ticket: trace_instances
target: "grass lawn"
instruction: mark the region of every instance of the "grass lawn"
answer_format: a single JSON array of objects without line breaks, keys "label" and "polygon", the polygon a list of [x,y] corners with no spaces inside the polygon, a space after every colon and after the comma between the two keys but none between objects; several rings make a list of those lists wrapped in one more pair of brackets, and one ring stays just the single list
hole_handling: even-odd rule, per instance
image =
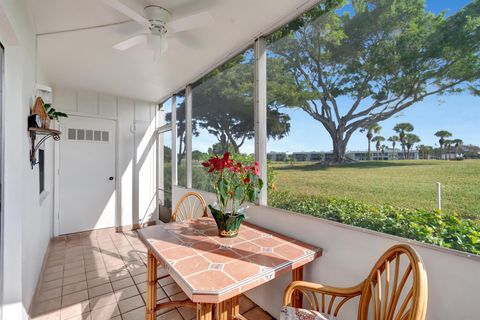
[{"label": "grass lawn", "polygon": [[480,218],[480,160],[450,161],[408,160],[398,161],[369,161],[328,167],[312,163],[297,163],[293,165],[281,163],[271,164],[276,172],[276,189],[298,193],[305,193],[328,197],[353,199],[379,205],[388,204],[401,207],[430,209],[436,207],[436,187],[435,182],[441,182],[443,190],[442,195],[442,209],[446,212],[455,211],[465,217]]}]

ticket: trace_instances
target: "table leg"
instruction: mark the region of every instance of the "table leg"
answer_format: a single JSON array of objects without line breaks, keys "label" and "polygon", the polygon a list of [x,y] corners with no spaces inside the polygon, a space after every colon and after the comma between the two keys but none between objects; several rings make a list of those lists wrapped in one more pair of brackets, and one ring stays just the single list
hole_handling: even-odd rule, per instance
[{"label": "table leg", "polygon": [[224,301],[217,304],[216,307],[216,319],[219,320],[228,320],[235,319],[239,314],[239,300],[238,296],[236,296]]},{"label": "table leg", "polygon": [[212,320],[213,318],[213,305],[209,303],[197,303],[197,320]]},{"label": "table leg", "polygon": [[156,288],[157,270],[157,261],[155,257],[152,252],[148,249],[147,266],[147,287],[146,316],[146,320],[156,320],[156,294],[157,286]]},{"label": "table leg", "polygon": [[[292,306],[295,308],[302,308],[303,304],[303,295],[300,291],[296,290],[293,293],[292,302]],[[292,280],[295,281],[303,281],[303,266],[297,268],[292,271]]]}]

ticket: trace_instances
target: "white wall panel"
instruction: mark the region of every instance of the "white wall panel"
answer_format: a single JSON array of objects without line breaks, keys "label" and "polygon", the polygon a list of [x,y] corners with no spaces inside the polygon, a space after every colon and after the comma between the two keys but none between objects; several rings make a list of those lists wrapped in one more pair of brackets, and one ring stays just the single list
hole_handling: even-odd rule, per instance
[{"label": "white wall panel", "polygon": [[117,180],[119,187],[117,194],[119,195],[118,203],[120,216],[120,225],[133,225],[133,198],[134,162],[132,157],[134,150],[134,133],[131,131],[134,119],[134,101],[130,99],[118,98],[118,131],[117,133],[118,139]]},{"label": "white wall panel", "polygon": [[55,102],[54,107],[58,110],[71,111],[76,112],[77,110],[77,102],[76,91],[69,89],[61,89],[63,90],[58,90],[54,92],[54,100]]},{"label": "white wall panel", "polygon": [[99,99],[98,94],[92,92],[84,91],[78,91],[77,94],[77,110],[79,113],[88,114],[98,114],[99,107],[98,103]]},{"label": "white wall panel", "polygon": [[136,152],[136,164],[137,184],[138,188],[136,191],[138,199],[138,216],[140,223],[150,221],[156,217],[157,210],[155,194],[156,196],[156,137],[155,133],[156,127],[156,120],[154,104],[148,103],[135,103],[135,130]]},{"label": "white wall panel", "polygon": [[98,101],[99,103],[99,114],[102,115],[106,116],[115,117],[117,116],[117,98],[113,96],[107,95],[99,95]]},{"label": "white wall panel", "polygon": [[[4,119],[4,149],[5,181],[4,218],[3,237],[4,243],[2,276],[3,280],[2,315],[3,319],[26,319],[29,306],[33,296],[53,227],[53,193],[46,194],[40,199],[39,190],[38,166],[31,168],[29,160],[30,140],[27,131],[27,120],[33,100],[36,77],[36,71],[41,67],[35,65],[35,35],[24,1],[0,1],[1,19],[8,19],[0,22],[2,26],[8,23],[18,42],[12,46],[7,44],[1,32],[0,41],[5,44],[5,56]],[[51,189],[52,181],[51,161],[53,161],[52,142],[47,142],[45,146],[46,172],[46,187]],[[48,81],[41,84],[48,85]]]}]

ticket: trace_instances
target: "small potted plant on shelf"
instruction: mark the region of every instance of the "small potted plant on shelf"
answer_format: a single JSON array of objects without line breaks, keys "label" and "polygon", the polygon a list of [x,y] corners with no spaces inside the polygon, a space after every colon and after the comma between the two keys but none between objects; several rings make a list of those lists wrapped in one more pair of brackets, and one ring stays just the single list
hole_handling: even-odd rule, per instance
[{"label": "small potted plant on shelf", "polygon": [[56,111],[56,109],[50,104],[45,104],[45,109],[50,120],[57,120],[62,117],[68,117],[68,115],[62,112]]},{"label": "small potted plant on shelf", "polygon": [[213,175],[213,180],[212,184],[216,194],[217,200],[214,204],[208,206],[216,222],[219,231],[219,235],[223,237],[235,237],[237,234],[242,221],[246,218],[246,212],[249,206],[242,206],[245,201],[255,202],[263,185],[263,181],[259,177],[259,164],[256,162],[250,165],[235,161],[230,158],[230,153],[226,152],[221,159],[215,155],[201,165],[208,169],[209,174]]}]

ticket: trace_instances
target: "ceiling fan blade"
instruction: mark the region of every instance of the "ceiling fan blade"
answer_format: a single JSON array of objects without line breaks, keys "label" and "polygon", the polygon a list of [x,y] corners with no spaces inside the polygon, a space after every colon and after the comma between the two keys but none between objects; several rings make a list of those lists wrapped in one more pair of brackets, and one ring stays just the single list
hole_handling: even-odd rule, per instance
[{"label": "ceiling fan blade", "polygon": [[103,2],[125,15],[136,21],[142,25],[146,27],[150,27],[150,22],[142,15],[128,6],[123,3],[119,0],[103,0]]},{"label": "ceiling fan blade", "polygon": [[180,32],[188,30],[205,26],[214,22],[214,20],[210,13],[206,11],[198,13],[188,16],[174,20],[170,21],[167,25],[171,30],[173,32]]},{"label": "ceiling fan blade", "polygon": [[147,38],[147,35],[143,34],[141,34],[132,37],[113,46],[113,48],[119,50],[123,51],[128,49],[141,43],[146,42]]}]

